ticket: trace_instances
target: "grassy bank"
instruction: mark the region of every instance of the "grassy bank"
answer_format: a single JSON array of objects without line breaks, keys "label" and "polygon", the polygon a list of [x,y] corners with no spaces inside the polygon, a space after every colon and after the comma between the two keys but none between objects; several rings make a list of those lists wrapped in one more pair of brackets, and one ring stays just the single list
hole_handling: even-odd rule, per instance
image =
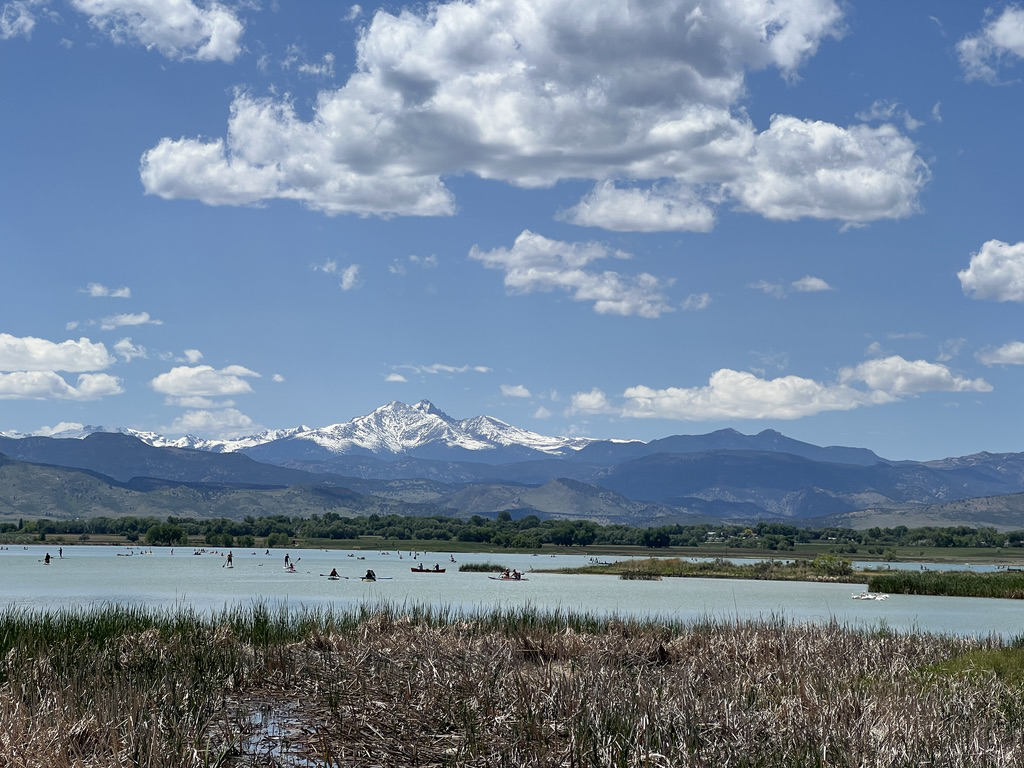
[{"label": "grassy bank", "polygon": [[856,630],[837,625],[801,626],[772,622],[674,624],[515,609],[472,615],[418,606],[366,606],[346,612],[291,611],[259,605],[207,617],[184,609],[167,614],[127,608],[48,614],[8,610],[0,616],[0,764],[14,768],[81,766],[543,766],[861,766],[874,765],[1013,766],[1024,760],[1021,675],[997,672],[1024,664],[997,640]]},{"label": "grassy bank", "polygon": [[890,571],[869,576],[868,585],[869,591],[896,594],[1024,599],[1024,572],[918,571]]},{"label": "grassy bank", "polygon": [[770,560],[738,564],[722,559],[696,562],[680,558],[649,558],[641,560],[630,560],[601,565],[592,565],[570,568],[550,569],[549,572],[573,574],[612,574],[624,579],[644,580],[676,577],[831,582],[852,583],[864,583],[865,576],[853,571],[848,561],[832,556],[821,556],[813,560],[800,560],[790,561]]}]

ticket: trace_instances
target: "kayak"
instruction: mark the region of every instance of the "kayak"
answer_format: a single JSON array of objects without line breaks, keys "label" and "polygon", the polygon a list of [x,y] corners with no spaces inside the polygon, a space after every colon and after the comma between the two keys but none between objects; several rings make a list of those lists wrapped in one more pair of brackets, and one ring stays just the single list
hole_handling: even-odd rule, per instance
[{"label": "kayak", "polygon": [[410,568],[411,572],[416,573],[445,573],[446,569],[445,568],[435,569],[427,569],[420,567],[416,568]]},{"label": "kayak", "polygon": [[488,576],[489,579],[503,581],[525,581],[529,580],[526,577],[522,577],[518,579],[511,577],[492,576]]}]

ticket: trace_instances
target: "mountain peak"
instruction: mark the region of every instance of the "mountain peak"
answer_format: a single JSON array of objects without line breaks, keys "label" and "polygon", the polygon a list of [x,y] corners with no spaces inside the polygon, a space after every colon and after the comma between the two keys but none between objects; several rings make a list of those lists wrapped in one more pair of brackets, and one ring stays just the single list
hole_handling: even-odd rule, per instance
[{"label": "mountain peak", "polygon": [[447,415],[428,400],[424,399],[412,406],[412,409],[425,414],[438,416],[443,418],[447,418]]}]

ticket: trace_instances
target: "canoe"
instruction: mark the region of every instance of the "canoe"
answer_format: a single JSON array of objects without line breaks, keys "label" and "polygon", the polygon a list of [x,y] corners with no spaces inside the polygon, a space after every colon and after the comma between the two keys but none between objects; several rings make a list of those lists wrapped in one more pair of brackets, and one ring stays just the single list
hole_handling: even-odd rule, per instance
[{"label": "canoe", "polygon": [[525,581],[529,580],[526,577],[522,577],[518,579],[511,577],[492,576],[488,576],[489,579],[503,581]]},{"label": "canoe", "polygon": [[420,567],[418,568],[410,568],[411,572],[416,573],[445,573],[446,569],[445,568],[435,569],[427,569]]}]

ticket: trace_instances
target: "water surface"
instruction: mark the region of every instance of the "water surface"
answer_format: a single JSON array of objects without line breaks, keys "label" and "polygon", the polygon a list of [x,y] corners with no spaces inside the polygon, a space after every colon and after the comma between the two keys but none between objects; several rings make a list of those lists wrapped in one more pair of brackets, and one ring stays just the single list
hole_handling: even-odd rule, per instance
[{"label": "water surface", "polygon": [[[622,580],[614,576],[539,574],[538,569],[587,565],[586,555],[475,554],[455,553],[456,564],[447,552],[422,553],[415,561],[409,553],[294,549],[254,550],[233,548],[233,568],[226,568],[226,549],[194,556],[192,548],[134,548],[66,545],[60,558],[57,546],[10,547],[0,550],[0,600],[7,605],[41,610],[123,604],[162,608],[186,606],[209,611],[261,601],[319,608],[347,608],[366,602],[416,603],[470,610],[525,607],[686,620],[783,617],[794,622],[839,622],[858,626],[980,635],[995,633],[1008,637],[1024,633],[1024,601],[980,598],[929,597],[894,595],[883,601],[851,600],[851,594],[863,591],[863,585],[681,578],[646,581]],[[521,582],[497,582],[484,573],[458,572],[459,562],[492,562],[523,571],[527,579]],[[436,562],[446,573],[411,573],[410,568],[421,563],[431,569]],[[371,567],[381,580],[369,584],[359,579]],[[285,553],[298,565],[295,574],[283,570]],[[324,578],[335,567],[343,578],[336,582]],[[52,556],[49,566],[42,561],[47,551]],[[602,560],[628,559],[602,556]]]}]

